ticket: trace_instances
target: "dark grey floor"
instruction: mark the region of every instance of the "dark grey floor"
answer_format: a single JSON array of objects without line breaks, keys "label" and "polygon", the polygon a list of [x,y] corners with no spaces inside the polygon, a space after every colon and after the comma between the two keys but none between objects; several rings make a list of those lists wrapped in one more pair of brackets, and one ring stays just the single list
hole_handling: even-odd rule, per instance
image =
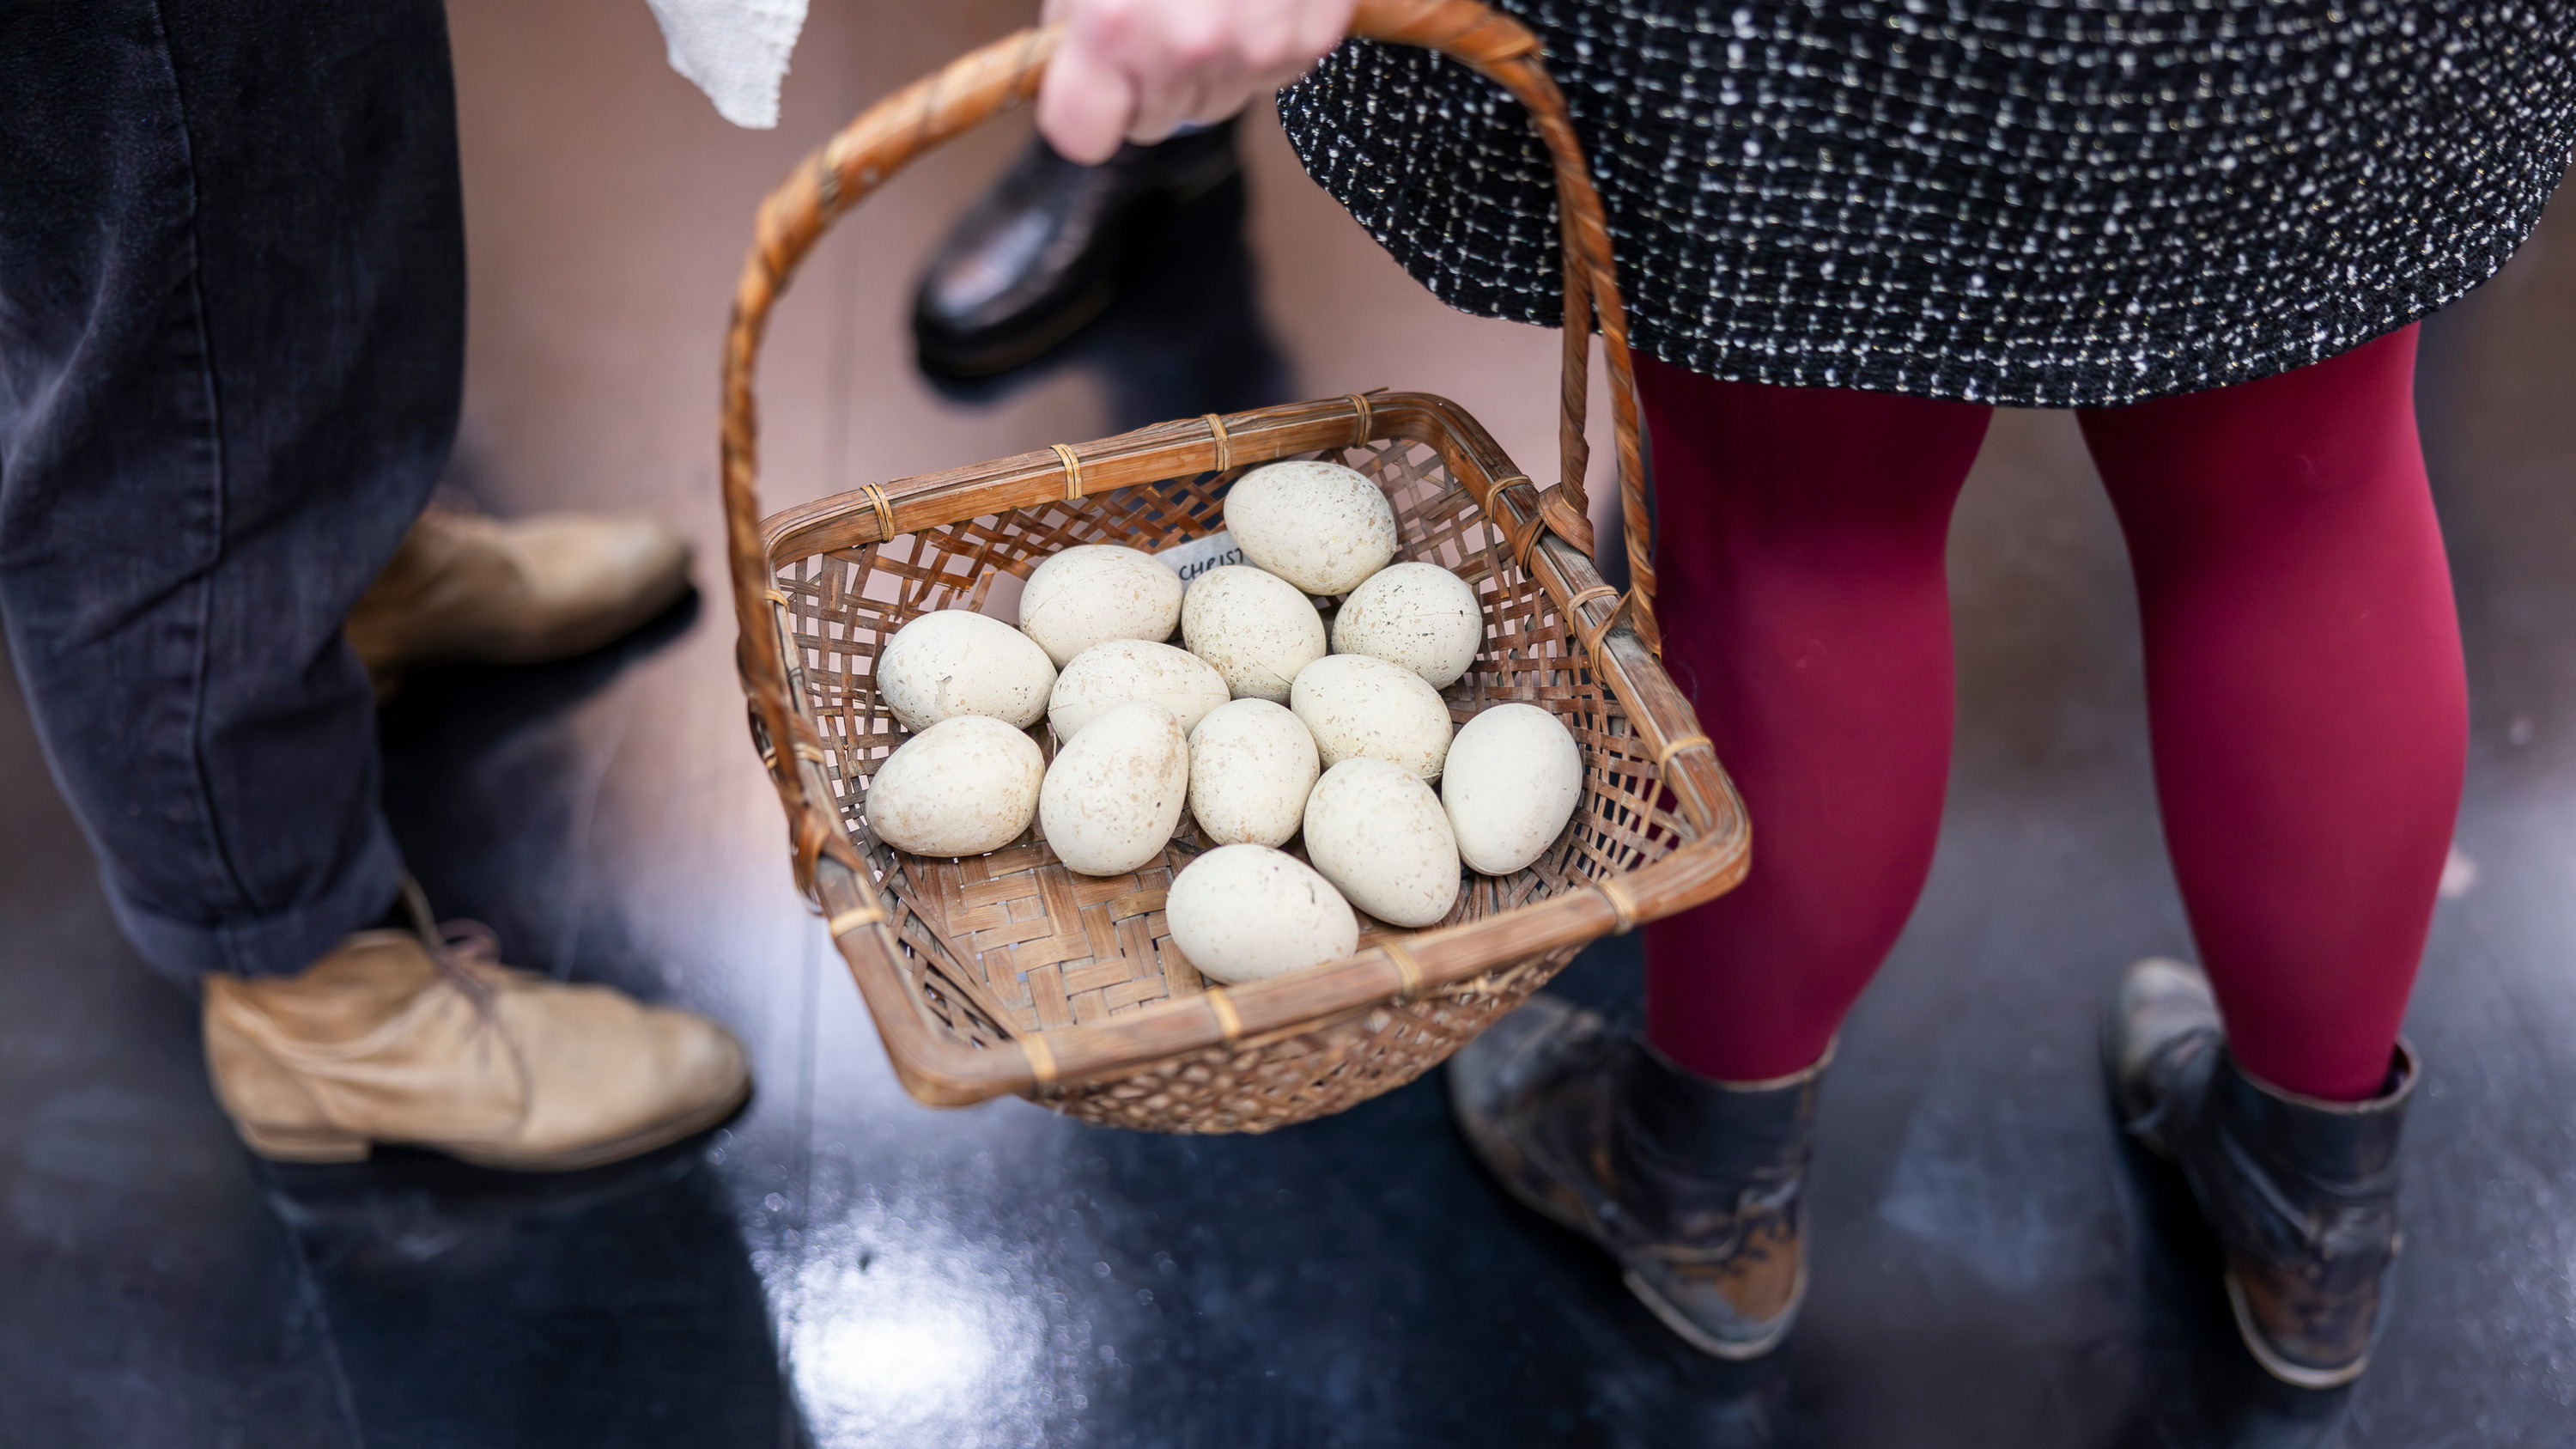
[{"label": "dark grey floor", "polygon": [[[1923,909],[1848,1028],[1822,1110],[1812,1302],[1790,1345],[1763,1364],[1721,1367],[1676,1347],[1591,1254],[1491,1193],[1453,1141],[1431,1084],[1268,1139],[1175,1140],[1085,1131],[1016,1101],[941,1114],[904,1099],[836,962],[797,905],[726,665],[731,621],[688,604],[621,648],[560,667],[425,676],[385,717],[397,827],[442,909],[497,925],[520,963],[699,1005],[753,1042],[762,1091],[731,1128],[633,1165],[522,1181],[406,1154],[351,1168],[267,1169],[235,1147],[203,1088],[191,1002],[147,973],[117,938],[13,692],[0,707],[0,1444],[40,1446],[1274,1446],[1617,1445],[2460,1446],[2576,1443],[2576,704],[2576,218],[2563,208],[2501,279],[2427,328],[2420,395],[2469,638],[2476,730],[2467,811],[2409,1030],[2431,1064],[2410,1142],[2403,1317],[2359,1387],[2321,1396],[2271,1385],[2233,1343],[2209,1246],[2171,1180],[2115,1143],[2090,1055],[2093,1012],[2118,967],[2140,953],[2189,950],[2152,815],[2131,607],[2114,527],[2063,418],[2007,414],[1971,483],[1953,550],[1964,690],[1951,816]],[[1278,387],[1273,363],[1156,352],[1113,328],[1085,353],[1102,414],[1201,411],[1209,390]],[[504,511],[561,501],[514,478],[497,424],[469,436],[458,485]],[[1155,296],[1232,337],[1246,285],[1222,254]],[[1560,989],[1615,1009],[1634,998],[1634,956],[1609,948],[1580,963]],[[646,496],[712,541],[703,470]],[[1015,419],[1063,406],[1061,379],[969,403]],[[1413,378],[1321,376],[1290,315],[1288,358],[1315,391]],[[879,469],[865,437],[847,467]]]}]

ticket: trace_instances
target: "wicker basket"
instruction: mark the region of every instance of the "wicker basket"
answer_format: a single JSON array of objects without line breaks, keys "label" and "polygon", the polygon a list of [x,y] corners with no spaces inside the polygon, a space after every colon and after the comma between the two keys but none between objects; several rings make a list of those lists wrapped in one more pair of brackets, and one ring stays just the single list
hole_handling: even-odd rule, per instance
[{"label": "wicker basket", "polygon": [[[1527,104],[1555,159],[1568,267],[1561,484],[1542,491],[1455,405],[1427,394],[1376,394],[1196,419],[860,490],[759,518],[753,368],[767,316],[787,280],[830,222],[918,154],[1034,94],[1055,34],[1032,30],[977,52],[871,109],[800,166],[765,202],[739,291],[726,360],[723,480],[743,676],[755,739],[787,814],[797,883],[823,912],[908,1091],[929,1104],[963,1104],[1015,1092],[1087,1122],[1163,1132],[1262,1131],[1332,1113],[1414,1079],[1540,986],[1590,940],[1713,898],[1742,877],[1749,839],[1740,804],[1684,699],[1657,663],[1633,386],[1601,207],[1531,33],[1469,0],[1365,0],[1353,33],[1436,48],[1497,81]],[[938,861],[894,852],[867,829],[866,782],[900,737],[869,673],[885,638],[928,609],[982,606],[1001,572],[1022,576],[1063,545],[1110,542],[1156,551],[1220,530],[1223,488],[1247,466],[1305,456],[1345,461],[1386,488],[1401,527],[1400,557],[1449,566],[1476,589],[1486,609],[1486,648],[1447,696],[1459,721],[1496,700],[1530,700],[1558,713],[1583,748],[1586,794],[1565,834],[1531,867],[1507,878],[1472,877],[1446,921],[1410,935],[1368,921],[1352,958],[1233,988],[1207,984],[1169,941],[1161,906],[1172,877],[1203,845],[1190,827],[1150,867],[1110,880],[1071,874],[1034,835],[985,857]],[[1582,495],[1588,317],[1605,335],[1633,589],[1620,596],[1595,571]]]}]

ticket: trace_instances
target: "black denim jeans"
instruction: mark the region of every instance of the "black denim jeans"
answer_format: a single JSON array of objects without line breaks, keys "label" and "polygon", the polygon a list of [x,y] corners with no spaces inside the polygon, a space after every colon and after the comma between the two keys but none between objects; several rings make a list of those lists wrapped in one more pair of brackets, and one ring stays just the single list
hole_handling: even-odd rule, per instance
[{"label": "black denim jeans", "polygon": [[396,548],[442,470],[460,403],[465,277],[452,84],[441,0],[0,0],[0,623],[53,771],[95,847],[120,921],[148,959],[171,972],[293,973],[390,907],[402,867],[379,808],[379,761],[368,683],[341,635],[345,615]]}]

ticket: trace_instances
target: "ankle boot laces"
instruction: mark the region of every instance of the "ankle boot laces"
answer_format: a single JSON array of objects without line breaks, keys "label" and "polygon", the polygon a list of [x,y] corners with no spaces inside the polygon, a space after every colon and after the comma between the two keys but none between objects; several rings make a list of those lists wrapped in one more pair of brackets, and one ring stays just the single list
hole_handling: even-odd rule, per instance
[{"label": "ankle boot laces", "polygon": [[436,923],[436,940],[431,952],[443,975],[474,1003],[480,1016],[491,1017],[494,997],[493,978],[501,969],[497,934],[487,924],[468,918],[454,918]]},{"label": "ankle boot laces", "polygon": [[484,923],[470,918],[435,919],[424,892],[408,874],[403,881],[403,903],[439,972],[476,1006],[477,1014],[488,1023],[493,1016],[494,982],[502,971],[497,933]]}]

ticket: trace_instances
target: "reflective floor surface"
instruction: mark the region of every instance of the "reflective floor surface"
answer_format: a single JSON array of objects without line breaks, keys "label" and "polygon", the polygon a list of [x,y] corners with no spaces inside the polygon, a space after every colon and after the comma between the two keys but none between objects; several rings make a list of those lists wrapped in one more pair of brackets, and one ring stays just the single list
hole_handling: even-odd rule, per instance
[{"label": "reflective floor surface", "polygon": [[[1672,1342],[1593,1254],[1488,1190],[1448,1130],[1434,1083],[1265,1139],[1168,1139],[1087,1131],[1018,1101],[939,1113],[902,1095],[838,961],[791,891],[776,810],[743,734],[725,610],[688,602],[624,645],[562,666],[423,675],[383,717],[397,830],[443,912],[491,922],[523,966],[618,984],[722,1016],[754,1046],[760,1094],[730,1127],[630,1165],[530,1180],[392,1152],[359,1167],[272,1169],[238,1150],[204,1089],[192,1006],[119,942],[13,693],[0,703],[0,1444],[55,1446],[1352,1446],[2472,1446],[2576,1441],[2576,437],[2576,215],[2556,215],[2501,278],[2426,329],[2420,397],[2470,644],[2475,738],[2468,804],[2409,1030],[2431,1066],[2410,1137],[2401,1317],[2364,1382],[2331,1395],[2276,1387],[2236,1347],[2207,1240],[2173,1180],[2116,1143],[2091,1057],[2093,1011],[2127,959],[2189,949],[2152,814],[2132,608],[2114,527],[2064,418],[2005,414],[1967,491],[1954,546],[1963,710],[1949,824],[1923,908],[1848,1029],[1821,1110],[1812,1301],[1784,1351],[1746,1367],[1706,1362]],[[714,372],[723,311],[758,192],[840,117],[1021,16],[1012,5],[816,6],[778,134],[732,132],[666,69],[644,7],[454,3],[476,273],[469,409],[451,490],[491,508],[640,507],[689,529],[714,580]],[[1452,316],[1418,293],[1299,175],[1264,121],[1242,190],[1210,197],[1121,310],[1056,369],[971,395],[939,394],[910,374],[900,325],[913,262],[1025,131],[974,137],[857,216],[797,285],[768,362],[773,504],[1167,416],[1391,383],[1457,395],[1534,469],[1551,449],[1553,335]],[[1634,1003],[1637,961],[1615,942],[1580,961],[1558,989],[1616,1011]]]}]

